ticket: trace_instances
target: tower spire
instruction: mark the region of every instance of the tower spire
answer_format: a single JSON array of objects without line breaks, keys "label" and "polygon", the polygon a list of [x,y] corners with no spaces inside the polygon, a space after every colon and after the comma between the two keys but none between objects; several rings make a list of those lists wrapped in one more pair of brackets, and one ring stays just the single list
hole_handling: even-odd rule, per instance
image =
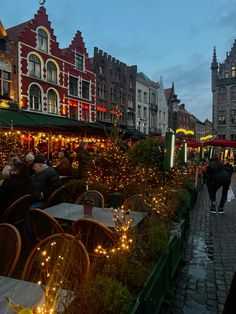
[{"label": "tower spire", "polygon": [[211,65],[211,69],[217,69],[218,67],[218,65],[216,53],[216,48],[214,45],[213,53],[213,57]]}]

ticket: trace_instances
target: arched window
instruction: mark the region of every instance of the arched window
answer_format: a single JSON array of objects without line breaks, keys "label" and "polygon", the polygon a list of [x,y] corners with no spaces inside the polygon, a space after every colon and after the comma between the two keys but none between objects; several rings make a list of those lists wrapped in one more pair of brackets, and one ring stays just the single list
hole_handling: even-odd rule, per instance
[{"label": "arched window", "polygon": [[47,106],[48,112],[55,114],[59,113],[58,112],[58,98],[56,92],[54,90],[50,89],[48,92],[47,97]]},{"label": "arched window", "polygon": [[54,62],[50,61],[47,64],[47,80],[50,82],[57,83],[57,68]]},{"label": "arched window", "polygon": [[32,76],[39,78],[41,78],[41,64],[40,60],[36,55],[32,54],[29,57],[29,75]]},{"label": "arched window", "polygon": [[33,84],[33,86],[32,84],[29,91],[30,103],[30,109],[40,111],[42,111],[42,100],[41,91],[39,87],[37,85]]},{"label": "arched window", "polygon": [[232,86],[230,89],[230,99],[232,100],[236,100],[236,86]]},{"label": "arched window", "polygon": [[231,68],[231,75],[232,77],[236,77],[236,67],[234,64]]},{"label": "arched window", "polygon": [[227,92],[225,87],[222,87],[218,89],[218,93],[217,98],[218,102],[222,102],[227,100],[227,95],[226,91]]},{"label": "arched window", "polygon": [[43,29],[39,29],[38,32],[38,49],[44,52],[48,52],[48,37],[47,33]]}]

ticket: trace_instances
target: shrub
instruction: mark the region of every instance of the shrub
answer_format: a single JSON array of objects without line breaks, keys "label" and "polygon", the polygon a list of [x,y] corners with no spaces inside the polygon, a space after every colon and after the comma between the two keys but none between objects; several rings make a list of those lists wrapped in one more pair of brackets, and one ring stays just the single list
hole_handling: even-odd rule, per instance
[{"label": "shrub", "polygon": [[126,287],[119,282],[103,275],[98,275],[92,279],[91,278],[82,285],[76,293],[74,300],[66,310],[63,314],[78,314],[76,313],[85,314],[93,314],[102,313],[113,314],[122,313],[126,314],[130,313],[133,303],[133,298]]}]

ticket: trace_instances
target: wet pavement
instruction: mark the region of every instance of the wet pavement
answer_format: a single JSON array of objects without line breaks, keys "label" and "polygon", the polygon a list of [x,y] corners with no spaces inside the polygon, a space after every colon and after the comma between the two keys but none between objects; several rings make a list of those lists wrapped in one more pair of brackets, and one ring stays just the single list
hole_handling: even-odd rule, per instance
[{"label": "wet pavement", "polygon": [[[225,204],[225,214],[213,214],[209,212],[210,202],[205,184],[203,190],[199,192],[197,201],[195,206],[190,212],[190,224],[188,233],[186,239],[184,254],[184,259],[185,263],[179,269],[176,281],[173,305],[171,313],[178,314],[221,314],[227,295],[233,275],[236,270],[236,199]],[[232,187],[236,197],[236,174],[233,175],[232,182]],[[220,197],[220,190],[217,197]]]}]

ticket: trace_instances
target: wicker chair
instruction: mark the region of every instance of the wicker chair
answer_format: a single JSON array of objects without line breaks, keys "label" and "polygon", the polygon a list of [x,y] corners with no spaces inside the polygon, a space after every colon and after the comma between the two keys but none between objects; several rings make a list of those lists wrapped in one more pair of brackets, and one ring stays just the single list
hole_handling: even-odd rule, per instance
[{"label": "wicker chair", "polygon": [[68,234],[54,234],[37,244],[28,257],[23,270],[22,279],[25,280],[35,282],[47,286],[47,289],[51,289],[56,283],[60,283],[60,288],[75,291],[88,274],[90,269],[90,264],[88,254],[82,243],[73,236]]},{"label": "wicker chair", "polygon": [[65,232],[58,222],[54,218],[44,211],[40,209],[34,208],[29,211],[29,213],[30,219],[32,223],[35,239],[37,243],[46,238],[54,234],[63,233]]},{"label": "wicker chair", "polygon": [[87,218],[83,218],[76,220],[72,225],[73,234],[83,243],[89,254],[94,254],[96,249],[98,245],[100,245],[104,248],[108,249],[114,247],[115,244],[114,235],[111,229],[99,222],[93,219]]},{"label": "wicker chair", "polygon": [[26,229],[26,225],[29,212],[32,202],[32,196],[28,194],[19,198],[9,206],[2,216],[0,218],[0,223],[8,223],[13,225],[17,228],[20,233],[23,249],[28,247],[28,242],[26,233],[27,233]]},{"label": "wicker chair", "polygon": [[104,198],[102,194],[98,191],[94,190],[90,190],[85,192],[81,195],[80,195],[76,201],[76,204],[80,204],[83,205],[84,199],[88,197],[94,199],[94,206],[97,207],[103,208],[104,206]]},{"label": "wicker chair", "polygon": [[10,224],[5,223],[1,223],[0,226],[0,275],[5,276],[11,276],[15,268],[19,258],[21,250],[21,239],[20,235],[18,231],[15,227]]},{"label": "wicker chair", "polygon": [[25,219],[28,215],[32,201],[32,195],[31,197],[30,193],[19,198],[11,204],[0,218],[0,222],[4,222],[12,224],[17,227],[20,225],[20,226],[24,223]]},{"label": "wicker chair", "polygon": [[123,209],[126,210],[138,211],[142,212],[146,212],[150,211],[152,207],[151,202],[152,204],[151,199],[145,196],[137,194],[138,195],[134,195],[126,199],[126,200],[123,205]]},{"label": "wicker chair", "polygon": [[62,186],[53,192],[45,203],[43,207],[44,209],[55,205],[59,203],[63,200],[63,195],[66,190],[66,186],[64,185]]}]

